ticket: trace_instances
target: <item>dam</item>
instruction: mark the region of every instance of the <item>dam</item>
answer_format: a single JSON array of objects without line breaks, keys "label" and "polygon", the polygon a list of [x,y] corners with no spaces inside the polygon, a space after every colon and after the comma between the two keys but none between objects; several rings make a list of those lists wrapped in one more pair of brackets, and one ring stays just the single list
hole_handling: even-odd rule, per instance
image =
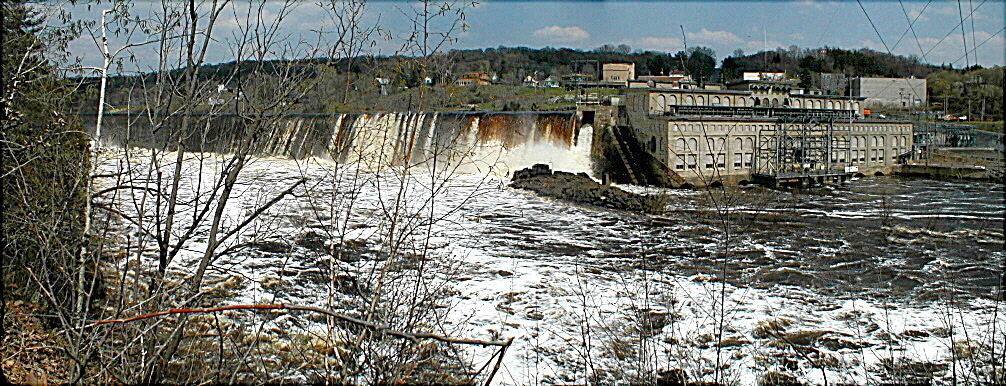
[{"label": "dam", "polygon": [[[319,157],[342,163],[358,162],[373,170],[398,166],[414,166],[435,161],[463,162],[474,166],[496,166],[510,170],[538,163],[546,163],[563,170],[590,172],[591,127],[581,127],[576,115],[570,112],[389,112],[369,114],[291,114],[273,118],[262,124],[252,124],[236,114],[195,115],[195,124],[179,138],[179,119],[169,120],[164,126],[153,128],[139,117],[121,113],[105,115],[101,137],[102,143],[120,147],[136,147],[172,150],[180,145],[189,150],[219,153],[234,153],[243,149],[252,155],[303,159],[309,157]],[[93,117],[84,117],[90,127],[94,128]]]}]

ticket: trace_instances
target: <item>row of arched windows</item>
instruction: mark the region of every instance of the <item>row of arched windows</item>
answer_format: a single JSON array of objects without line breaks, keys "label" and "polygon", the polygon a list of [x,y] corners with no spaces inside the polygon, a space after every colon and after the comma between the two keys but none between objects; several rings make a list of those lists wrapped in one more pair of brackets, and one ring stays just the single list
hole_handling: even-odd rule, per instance
[{"label": "row of arched windows", "polygon": [[[850,148],[884,148],[888,145],[885,136],[853,136],[850,140]],[[677,138],[674,142],[674,148],[675,152],[700,151],[698,138]],[[755,141],[754,137],[737,137],[732,139],[732,146],[731,151],[742,150],[749,150],[755,148]],[[707,138],[704,149],[708,150],[725,151],[727,142],[726,138]],[[907,136],[893,136],[891,145],[895,148],[900,148],[907,147],[909,143]],[[655,147],[655,143],[650,146]]]},{"label": "row of arched windows", "polygon": [[687,94],[681,97],[674,94],[667,95],[659,94],[656,99],[656,108],[660,111],[666,111],[669,106],[679,105],[694,106],[706,106],[708,101],[709,106],[733,106],[746,107],[750,106],[761,107],[787,107],[817,109],[847,109],[859,110],[859,103],[855,102],[812,99],[804,100],[800,98],[781,98],[730,96],[712,96],[708,98],[703,95],[694,96]]},{"label": "row of arched windows", "polygon": [[[674,143],[674,149],[676,152],[691,151],[695,151],[699,150],[698,146],[699,142],[696,138],[677,138]],[[733,148],[730,150],[754,149],[754,137],[733,138]],[[726,138],[707,138],[705,150],[725,151],[727,142]]]},{"label": "row of arched windows", "polygon": [[[869,146],[875,148],[879,148],[887,146],[885,136],[855,136],[850,139],[850,146],[853,148],[860,148]],[[896,148],[906,147],[909,145],[908,136],[892,136],[890,145]]]}]

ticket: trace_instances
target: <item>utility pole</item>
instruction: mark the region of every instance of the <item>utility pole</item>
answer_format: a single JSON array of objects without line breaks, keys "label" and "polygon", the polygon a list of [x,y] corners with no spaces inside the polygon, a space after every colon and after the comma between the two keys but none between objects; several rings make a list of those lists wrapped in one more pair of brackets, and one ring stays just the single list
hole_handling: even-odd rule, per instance
[{"label": "utility pole", "polygon": [[[688,55],[688,49],[686,35],[684,31],[683,27],[684,26],[679,24],[683,38],[684,50],[685,55]],[[681,57],[679,57],[679,58],[681,62],[682,70],[686,72],[687,74],[687,68],[685,64],[685,60],[683,56]]]}]

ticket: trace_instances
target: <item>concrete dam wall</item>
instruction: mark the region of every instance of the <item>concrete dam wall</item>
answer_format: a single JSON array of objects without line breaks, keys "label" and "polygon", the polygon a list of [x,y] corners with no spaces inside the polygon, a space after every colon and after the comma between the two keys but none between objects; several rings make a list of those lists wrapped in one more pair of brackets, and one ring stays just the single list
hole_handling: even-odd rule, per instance
[{"label": "concrete dam wall", "polygon": [[[318,157],[346,163],[362,162],[375,167],[395,165],[416,165],[434,161],[455,161],[467,158],[471,162],[502,163],[511,170],[537,163],[546,163],[560,170],[591,172],[590,153],[592,130],[589,126],[581,128],[576,114],[569,112],[394,112],[370,114],[301,114],[278,117],[265,124],[249,124],[238,115],[193,115],[187,132],[181,141],[189,151],[232,153],[248,147],[254,155],[296,158]],[[160,127],[152,127],[145,117],[125,114],[109,114],[104,117],[101,140],[107,146],[124,146],[172,150],[177,147],[175,138],[181,125],[181,117],[177,117]],[[95,116],[83,118],[93,132]]]}]

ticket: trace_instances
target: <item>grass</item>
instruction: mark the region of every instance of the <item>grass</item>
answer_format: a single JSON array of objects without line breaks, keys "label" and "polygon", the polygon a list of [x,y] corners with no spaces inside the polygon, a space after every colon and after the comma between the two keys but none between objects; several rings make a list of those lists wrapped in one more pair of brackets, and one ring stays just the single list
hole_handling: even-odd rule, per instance
[{"label": "grass", "polygon": [[998,133],[1003,133],[1004,123],[1003,121],[972,121],[968,122],[965,122],[965,124],[975,125],[978,130],[980,130]]}]

